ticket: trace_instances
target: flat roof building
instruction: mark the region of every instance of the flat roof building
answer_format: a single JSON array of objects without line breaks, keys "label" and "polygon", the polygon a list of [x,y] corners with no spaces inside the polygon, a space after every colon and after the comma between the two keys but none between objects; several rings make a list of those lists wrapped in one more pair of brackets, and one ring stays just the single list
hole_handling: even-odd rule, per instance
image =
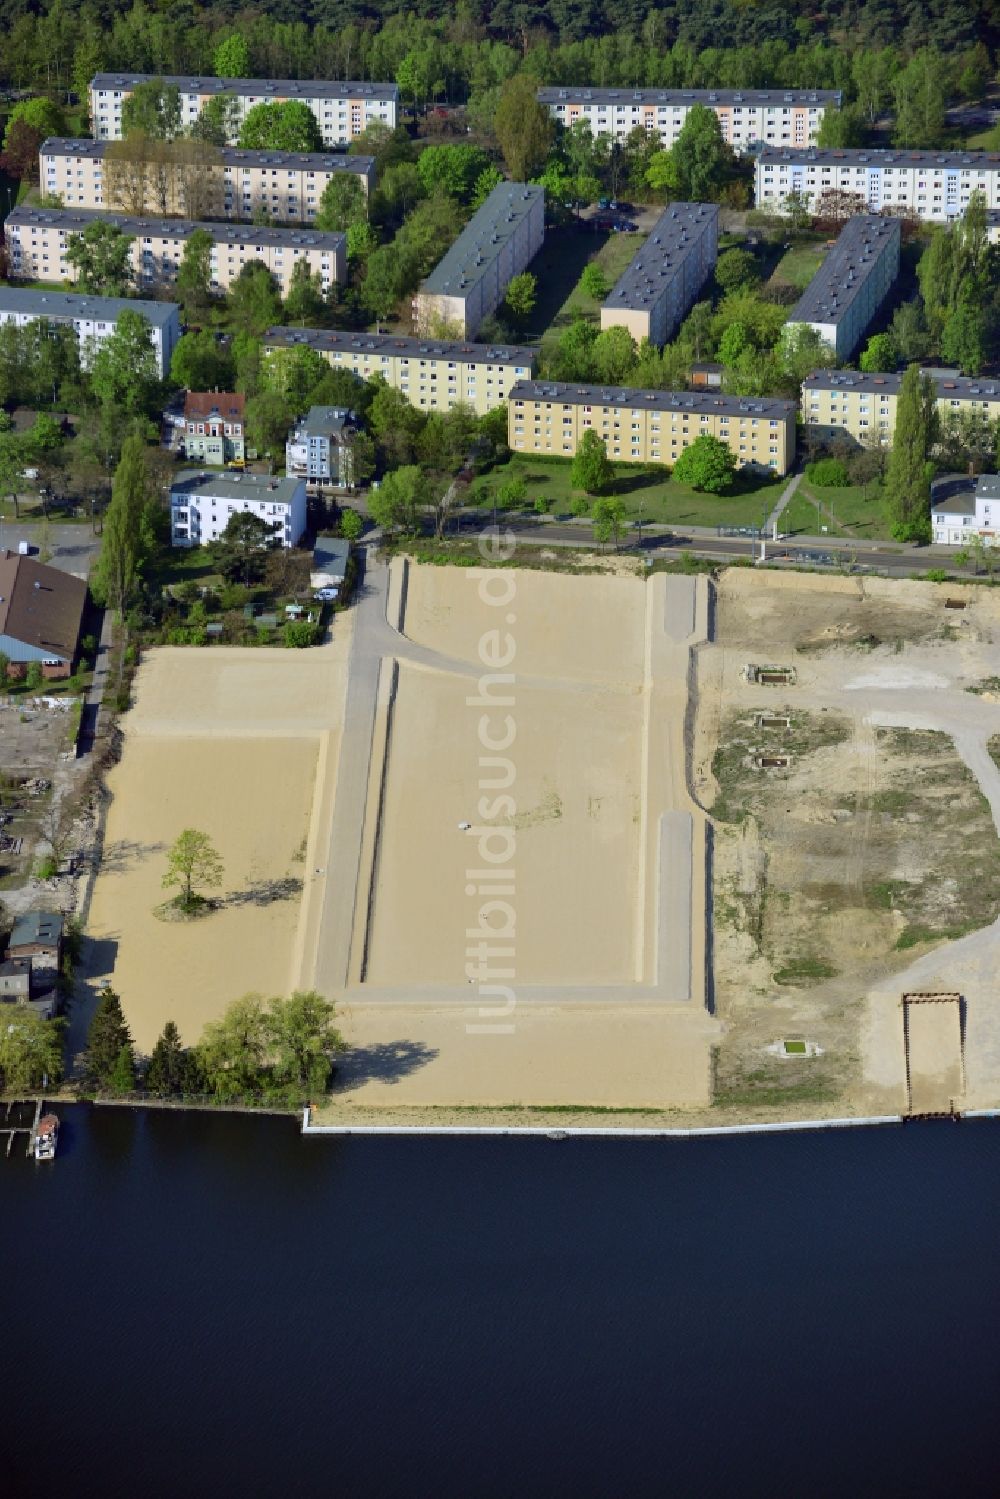
[{"label": "flat roof building", "polygon": [[740,466],[768,470],[780,475],[787,472],[795,453],[795,402],[773,398],[744,398],[712,392],[680,392],[541,381],[520,381],[510,391],[508,442],[514,451],[572,457],[585,430],[594,430],[603,439],[608,457],[614,461],[672,463],[698,437],[707,433],[727,444]]},{"label": "flat roof building", "polygon": [[601,309],[601,330],[623,325],[638,342],[645,338],[662,347],[673,335],[714,268],[717,256],[719,213],[717,205],[676,202],[666,209],[619,279]]},{"label": "flat roof building", "polygon": [[57,197],[69,209],[114,209],[135,214],[154,213],[247,222],[264,215],[275,224],[310,224],[315,217],[328,182],[347,173],[357,177],[367,197],[374,184],[375,158],[345,154],[254,151],[201,145],[192,152],[192,142],[180,142],[176,151],[160,150],[146,168],[129,157],[126,142],[114,147],[108,142],[50,136],[39,147],[40,182],[43,193]]},{"label": "flat roof building", "polygon": [[755,161],[755,204],[757,208],[786,212],[788,199],[793,193],[814,211],[823,194],[838,192],[860,198],[872,214],[881,212],[935,222],[947,222],[964,214],[973,191],[983,193],[987,208],[1000,208],[1000,152],[814,148],[784,149],[766,146]]},{"label": "flat roof building", "polygon": [[606,134],[621,143],[634,128],[658,137],[665,148],[671,148],[691,109],[696,104],[712,109],[719,119],[724,141],[736,150],[745,150],[761,142],[799,146],[814,141],[826,109],[840,109],[842,97],[840,90],[762,89],[717,89],[599,88],[582,85],[558,85],[539,88],[538,97],[557,121],[568,127],[580,120],[587,120],[593,135]]},{"label": "flat roof building", "polygon": [[274,478],[264,475],[184,470],[175,475],[170,488],[171,527],[171,545],[178,547],[206,544],[219,539],[233,514],[248,512],[258,516],[273,527],[276,543],[285,548],[294,547],[303,534],[306,524],[306,486],[302,477]]},{"label": "flat roof building", "polygon": [[334,368],[349,369],[365,381],[377,375],[404,394],[416,408],[442,411],[464,403],[481,415],[505,403],[512,384],[533,374],[538,351],[527,347],[481,344],[458,340],[438,340],[396,335],[272,326],[264,335],[264,351],[305,345],[321,353]]},{"label": "flat roof building", "polygon": [[158,373],[161,379],[168,373],[173,350],[180,335],[179,306],[173,303],[147,300],[83,295],[54,291],[0,287],[0,324],[11,323],[21,326],[40,319],[73,327],[80,344],[82,365],[87,366],[90,349],[112,333],[121,312],[139,312],[149,325]]},{"label": "flat roof building", "polygon": [[222,78],[185,75],[154,75],[138,73],[98,73],[90,83],[90,115],[95,139],[119,139],[122,135],[122,105],[138,85],[157,79],[165,85],[179,89],[181,124],[185,131],[196,122],[207,100],[224,94],[234,100],[234,144],[247,113],[258,104],[296,101],[305,104],[315,116],[324,146],[345,146],[376,119],[392,129],[397,125],[398,88],[395,83],[351,82]]},{"label": "flat roof building", "polygon": [[834,351],[838,361],[846,360],[853,354],[898,276],[902,227],[900,219],[871,215],[858,215],[849,219],[800,299],[789,314],[787,326],[802,325],[813,328]]},{"label": "flat roof building", "polygon": [[497,185],[420,288],[414,304],[416,325],[421,332],[452,331],[465,338],[473,336],[482,321],[500,305],[510,280],[526,268],[544,242],[544,191],[539,185],[504,182]]},{"label": "flat roof building", "polygon": [[304,259],[311,274],[318,275],[325,290],[347,278],[346,236],[340,233],[284,227],[247,227],[233,224],[166,218],[141,217],[100,210],[38,209],[19,204],[8,216],[4,225],[11,279],[74,281],[77,269],[65,258],[70,235],[80,234],[94,221],[113,224],[131,239],[134,283],[141,291],[175,284],[186,242],[196,232],[207,232],[213,240],[210,266],[212,291],[225,293],[247,263],[255,260],[264,263],[274,276],[283,297],[288,294],[295,265]]},{"label": "flat roof building", "polygon": [[[819,370],[808,375],[802,384],[801,395],[802,420],[806,433],[815,440],[828,441],[846,440],[862,446],[891,447],[895,423],[897,397],[902,380],[902,373],[865,373],[849,370]],[[1000,419],[1000,379],[993,377],[965,377],[951,370],[924,370],[934,382],[938,412],[944,414],[951,411],[973,413],[991,422]]]}]

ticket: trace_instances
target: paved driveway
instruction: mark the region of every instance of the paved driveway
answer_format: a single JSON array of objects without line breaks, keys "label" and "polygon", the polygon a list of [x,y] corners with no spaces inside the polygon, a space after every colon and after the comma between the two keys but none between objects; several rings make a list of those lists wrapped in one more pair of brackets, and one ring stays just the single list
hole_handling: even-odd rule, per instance
[{"label": "paved driveway", "polygon": [[100,546],[100,538],[93,534],[89,521],[73,524],[49,523],[46,536],[43,521],[18,521],[0,519],[0,550],[5,548],[16,552],[22,539],[32,546],[31,555],[38,561],[40,541],[44,536],[46,546],[51,555],[47,559],[50,565],[78,576],[87,577]]}]

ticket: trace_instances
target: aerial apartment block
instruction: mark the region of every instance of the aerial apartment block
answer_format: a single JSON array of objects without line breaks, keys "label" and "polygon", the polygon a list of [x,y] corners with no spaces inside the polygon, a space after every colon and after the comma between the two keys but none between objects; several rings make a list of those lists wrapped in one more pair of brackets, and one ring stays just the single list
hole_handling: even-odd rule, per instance
[{"label": "aerial apartment block", "polygon": [[412,405],[429,410],[444,411],[462,403],[481,415],[505,403],[515,382],[532,376],[538,351],[525,347],[479,344],[462,341],[434,340],[394,335],[283,327],[272,327],[264,334],[264,351],[307,345],[323,355],[333,368],[349,369],[365,381],[377,375],[407,396]]},{"label": "aerial apartment block", "polygon": [[935,501],[932,497],[931,514],[932,538],[934,543],[965,546],[977,538],[984,546],[995,547],[1000,546],[1000,478],[996,475],[981,475],[975,484],[955,492],[950,484],[943,487],[950,492]]},{"label": "aerial apartment block", "polygon": [[[896,401],[902,378],[900,373],[867,374],[854,371],[819,370],[808,375],[802,384],[801,407],[803,424],[807,436],[824,441],[849,440],[862,446],[891,447],[895,423]],[[936,402],[939,412],[966,411],[981,415],[991,422],[1000,418],[1000,378],[966,377],[952,371],[928,369],[936,390]]]},{"label": "aerial apartment block", "polygon": [[66,208],[110,208],[131,213],[180,214],[248,222],[265,213],[273,223],[309,224],[314,218],[328,181],[346,172],[357,177],[367,197],[374,184],[374,158],[344,154],[273,152],[204,147],[192,152],[190,142],[160,153],[145,167],[124,157],[125,146],[109,149],[110,142],[51,137],[40,145],[40,184],[44,194],[58,196]]},{"label": "aerial apartment block", "polygon": [[638,342],[645,338],[660,346],[671,338],[713,270],[717,259],[719,208],[715,205],[677,202],[668,206],[614,287],[601,309],[601,329],[623,325]]},{"label": "aerial apartment block", "polygon": [[210,472],[183,469],[173,478],[170,490],[171,544],[178,548],[218,541],[233,514],[248,512],[267,522],[272,527],[275,543],[285,548],[294,547],[305,531],[307,511],[305,479],[298,477],[275,478],[265,475],[231,473],[225,470]]},{"label": "aerial apartment block", "polygon": [[544,189],[532,184],[504,182],[497,185],[427,279],[421,285],[413,304],[417,328],[422,332],[446,331],[468,339],[474,335],[482,321],[500,305],[510,280],[526,268],[542,245],[544,234]]},{"label": "aerial apartment block", "polygon": [[234,144],[248,112],[258,104],[294,102],[306,104],[316,119],[324,147],[346,146],[376,120],[393,129],[397,123],[398,89],[396,83],[344,82],[223,78],[131,73],[98,73],[90,83],[90,115],[94,137],[98,140],[113,140],[122,138],[122,106],[137,86],[156,79],[179,90],[182,129],[187,129],[195,123],[207,101],[222,94],[234,100],[233,116]]},{"label": "aerial apartment block", "polygon": [[743,398],[711,392],[675,392],[521,380],[510,392],[508,434],[509,447],[518,452],[572,457],[585,430],[595,430],[604,441],[608,458],[619,461],[672,463],[698,437],[707,433],[726,443],[740,465],[785,474],[794,458],[796,403],[776,398]]},{"label": "aerial apartment block", "polygon": [[539,88],[538,97],[558,122],[568,127],[583,119],[588,122],[593,136],[604,134],[621,143],[636,128],[658,136],[665,149],[672,147],[694,104],[713,109],[720,121],[723,138],[735,151],[746,150],[760,143],[803,147],[814,142],[826,109],[840,109],[842,97],[841,91],[780,89],[748,90],[715,89],[685,90],[645,88],[621,89],[560,85]]},{"label": "aerial apartment block", "polygon": [[180,336],[179,307],[175,303],[123,298],[91,296],[51,291],[0,287],[0,325],[11,324],[22,327],[39,320],[54,324],[72,326],[80,343],[81,363],[86,367],[95,346],[111,335],[121,314],[127,311],[140,313],[149,325],[159,378],[167,376],[173,350]]},{"label": "aerial apartment block", "polygon": [[991,209],[987,211],[987,233],[988,241],[992,244],[1000,243],[1000,209]]},{"label": "aerial apartment block", "polygon": [[789,316],[787,326],[804,325],[813,328],[833,349],[839,362],[848,359],[859,345],[866,331],[894,284],[899,272],[902,223],[900,219],[871,215],[858,215],[848,220],[835,243]]},{"label": "aerial apartment block", "polygon": [[983,193],[987,208],[1000,208],[1000,152],[812,148],[803,150],[764,147],[755,162],[755,207],[783,212],[788,198],[793,192],[813,209],[823,193],[842,192],[860,197],[871,213],[886,212],[933,222],[948,222],[964,214],[973,192]]},{"label": "aerial apartment block", "polygon": [[295,264],[304,259],[311,273],[319,274],[324,290],[347,279],[346,238],[343,234],[306,229],[253,227],[207,221],[139,217],[94,210],[52,210],[21,206],[9,213],[4,226],[11,279],[74,281],[77,271],[65,258],[69,236],[82,233],[94,221],[113,224],[131,239],[134,282],[141,291],[173,285],[176,280],[186,242],[197,231],[207,232],[213,240],[210,265],[212,291],[225,292],[248,262],[259,261],[268,267],[285,297],[289,289]]}]

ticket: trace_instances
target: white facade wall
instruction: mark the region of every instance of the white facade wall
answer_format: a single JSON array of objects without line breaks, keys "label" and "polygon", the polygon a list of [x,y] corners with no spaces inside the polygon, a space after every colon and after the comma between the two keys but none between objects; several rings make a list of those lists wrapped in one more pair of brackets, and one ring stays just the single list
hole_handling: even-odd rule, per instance
[{"label": "white facade wall", "polygon": [[[41,319],[51,323],[67,324],[73,327],[80,345],[81,365],[88,368],[94,350],[114,331],[118,313],[125,310],[143,313],[147,303],[125,299],[106,299],[117,304],[116,313],[86,312],[86,304],[94,299],[66,294],[52,294],[50,307],[0,305],[0,325],[12,323],[20,328]],[[179,309],[175,304],[156,304],[161,311],[169,308],[169,314],[160,322],[149,322],[158,374],[163,379],[168,374],[173,350],[180,336]],[[82,310],[75,312],[67,309],[65,304],[82,304]],[[4,299],[9,302],[12,293],[7,292]]]},{"label": "white facade wall", "polygon": [[758,91],[684,90],[615,90],[566,86],[543,87],[537,95],[557,121],[567,127],[585,119],[593,135],[606,134],[621,143],[635,128],[658,136],[665,149],[673,146],[694,104],[711,108],[719,118],[724,141],[739,151],[761,142],[778,145],[805,146],[814,143],[826,109],[840,107],[840,93],[833,91],[772,90]]},{"label": "white facade wall", "polygon": [[795,193],[814,210],[818,199],[826,192],[841,192],[862,197],[870,212],[890,212],[931,222],[949,222],[963,215],[973,192],[983,193],[988,209],[1000,208],[1000,157],[995,153],[880,152],[856,150],[793,153],[762,151],[755,164],[755,207],[785,212],[789,196]]},{"label": "white facade wall", "polygon": [[178,547],[207,544],[220,538],[233,514],[247,512],[256,515],[271,525],[279,524],[278,538],[283,548],[295,547],[306,527],[306,489],[304,479],[274,481],[262,476],[210,476],[197,488],[180,487],[187,476],[180,474],[171,490],[171,545]]},{"label": "white facade wall", "polygon": [[[186,76],[164,76],[162,82],[179,88],[182,126],[185,130],[195,123],[208,99],[226,93],[235,99],[235,143],[247,114],[258,104],[303,102],[315,117],[325,147],[345,146],[376,120],[394,129],[397,123],[398,90],[395,85],[358,82],[336,84],[290,80],[203,79]],[[122,106],[137,84],[150,81],[154,75],[126,74],[99,74],[92,80],[90,90],[90,116],[95,140],[122,139]]]}]

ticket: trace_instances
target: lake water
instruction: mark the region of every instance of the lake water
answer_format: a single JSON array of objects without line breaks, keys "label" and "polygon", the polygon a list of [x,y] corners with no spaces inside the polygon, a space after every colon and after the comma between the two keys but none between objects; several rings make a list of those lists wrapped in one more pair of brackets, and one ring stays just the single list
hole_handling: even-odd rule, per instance
[{"label": "lake water", "polygon": [[66,1107],[58,1160],[47,1166],[0,1156],[0,1347],[6,1396],[0,1421],[0,1493],[113,1496],[289,1495],[412,1496],[993,1495],[997,1490],[995,1446],[1000,1376],[1000,1127],[989,1122],[690,1141],[455,1139],[303,1139],[292,1121]]}]

